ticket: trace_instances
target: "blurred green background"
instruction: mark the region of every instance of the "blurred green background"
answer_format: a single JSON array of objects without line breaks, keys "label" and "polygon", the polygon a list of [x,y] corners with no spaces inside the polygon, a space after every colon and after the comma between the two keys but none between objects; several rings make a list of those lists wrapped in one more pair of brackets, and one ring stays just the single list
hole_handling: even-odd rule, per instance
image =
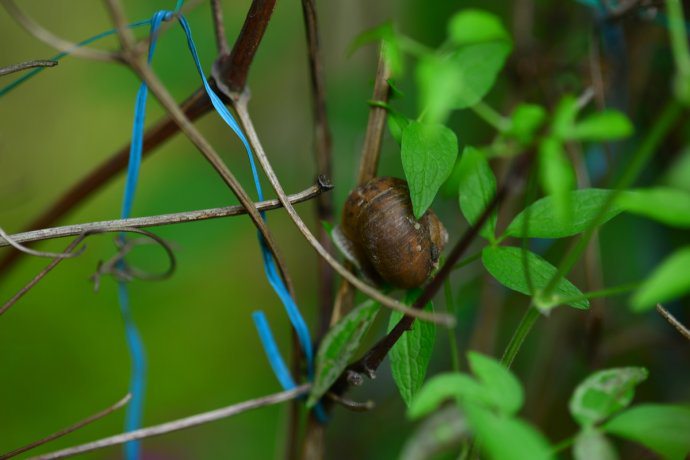
[{"label": "blurred green background", "polygon": [[[251,311],[264,309],[285,355],[289,347],[289,323],[264,276],[254,228],[245,217],[163,227],[154,231],[175,244],[179,270],[167,282],[131,282],[131,305],[147,348],[149,376],[144,425],[152,425],[280,390],[265,358],[251,319]],[[96,293],[89,279],[98,262],[115,254],[111,236],[96,236],[87,241],[88,249],[80,258],[65,261],[0,319],[0,451],[10,450],[70,424],[116,401],[128,391],[129,363],[113,280],[105,279]],[[488,100],[503,112],[522,100],[550,105],[565,91],[580,92],[590,79],[585,69],[593,26],[590,11],[574,2],[502,1],[347,0],[318,2],[330,117],[334,142],[334,197],[338,209],[354,183],[376,63],[375,47],[367,47],[347,57],[348,44],[362,31],[391,18],[402,31],[433,47],[444,41],[446,19],[461,7],[480,6],[501,15],[510,28],[531,36],[529,59],[514,59]],[[125,67],[71,57],[0,99],[0,227],[15,233],[80,178],[124,144],[130,134],[137,80]],[[580,312],[558,311],[535,329],[515,367],[528,390],[527,417],[542,427],[554,443],[572,432],[565,399],[577,382],[595,366],[644,365],[651,369],[650,379],[640,390],[640,400],[690,401],[688,346],[655,314],[631,315],[624,297],[606,301],[606,309],[596,309],[604,321],[598,361],[590,362],[583,344],[592,318]],[[311,109],[301,4],[296,0],[280,0],[250,72],[251,112],[266,149],[286,190],[292,194],[313,184]],[[177,136],[143,163],[133,214],[139,216],[236,204],[236,200],[185,137]],[[280,458],[283,451],[286,408],[279,405],[143,442],[146,458]],[[375,399],[378,408],[371,414],[352,414],[338,408],[329,427],[327,458],[394,458],[413,425],[404,419],[404,408],[385,365],[378,379],[352,394],[354,399]],[[491,353],[500,353],[528,301],[524,296],[509,295],[471,266],[453,278],[453,290],[460,302],[458,337],[464,350],[471,343]],[[621,217],[606,226],[601,236],[605,286],[640,280],[670,249],[688,241],[688,236],[632,217]],[[663,29],[637,21],[628,31],[632,55],[629,72],[630,112],[639,132],[644,132],[668,92],[671,64]],[[46,28],[75,42],[112,27],[102,3],[85,0],[57,1],[21,1],[22,8]],[[281,210],[268,216],[296,286],[299,304],[310,325],[315,326],[316,256]],[[153,67],[178,101],[190,94],[200,83],[180,28],[173,27],[160,38]],[[54,51],[27,34],[0,9],[0,65],[55,55]],[[196,122],[246,188],[253,190],[245,153],[236,138],[215,114]],[[119,176],[63,220],[63,224],[117,218],[124,181]],[[207,1],[188,14],[204,68],[209,70],[216,54]],[[40,449],[48,451],[121,432],[124,412],[120,412]],[[689,133],[687,121],[655,159],[643,181],[657,184],[674,162]],[[25,257],[0,283],[0,301],[8,298],[45,266],[47,260]],[[450,120],[462,144],[487,143],[492,132],[471,114],[459,113]],[[246,0],[223,1],[228,38],[236,37],[250,3]],[[148,18],[157,9],[174,7],[174,1],[124,1],[130,21]],[[463,228],[454,198],[443,197],[436,205],[454,240]],[[165,268],[166,259],[159,247],[139,247],[130,260],[153,271]],[[402,177],[397,144],[387,134],[379,173]],[[487,337],[475,328],[479,303],[499,318],[496,334]],[[399,84],[406,97],[396,104],[412,116],[416,113],[410,68]],[[439,334],[430,374],[447,370],[449,361],[444,334]],[[147,121],[157,120],[163,112],[151,96]],[[307,222],[314,224],[313,208],[308,202],[297,207]],[[386,329],[383,314],[367,338],[371,342]],[[68,243],[64,240],[38,244],[39,249],[59,251]],[[112,448],[84,458],[117,458],[121,448]],[[585,286],[586,278],[579,267],[571,278],[579,286]],[[516,76],[525,66],[536,74],[534,81]],[[117,41],[111,37],[96,46],[114,49]],[[690,319],[686,309],[674,308],[680,319]],[[556,245],[550,252],[558,255],[565,246]]]}]

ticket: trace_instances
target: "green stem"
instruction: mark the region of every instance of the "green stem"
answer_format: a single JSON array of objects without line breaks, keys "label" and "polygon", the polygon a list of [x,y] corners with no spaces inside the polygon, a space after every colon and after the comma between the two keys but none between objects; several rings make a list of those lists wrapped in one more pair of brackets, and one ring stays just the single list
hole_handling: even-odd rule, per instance
[{"label": "green stem", "polygon": [[[449,341],[452,370],[455,372],[459,372],[460,368],[458,350],[458,344],[454,328],[447,328]],[[444,290],[446,305],[446,310],[455,317],[456,313],[455,305],[452,294],[452,290],[448,277],[444,282]]]},{"label": "green stem", "polygon": [[690,54],[688,47],[682,3],[678,0],[666,0],[669,25],[669,31],[674,58],[679,75],[683,78],[690,78]]},{"label": "green stem", "polygon": [[402,50],[418,58],[421,58],[434,53],[436,51],[419,42],[409,37],[401,34],[397,36],[397,40],[398,44]]},{"label": "green stem", "polygon": [[461,268],[473,262],[481,257],[482,253],[481,251],[478,252],[462,260],[456,264],[453,268],[453,270],[456,270]]},{"label": "green stem", "polygon": [[604,297],[608,297],[632,291],[639,287],[640,283],[630,283],[624,285],[616,286],[596,291],[592,291],[578,296],[564,299],[558,299],[559,304],[567,304],[586,299],[591,299]]},{"label": "green stem", "polygon": [[555,454],[566,449],[574,444],[575,440],[575,437],[572,437],[565,439],[554,446],[553,446],[551,451],[554,455]]},{"label": "green stem", "polygon": [[477,115],[490,125],[500,132],[506,132],[510,127],[510,120],[503,116],[487,104],[482,101],[470,107]]},{"label": "green stem", "polygon": [[538,318],[539,318],[540,314],[539,310],[534,306],[530,304],[529,308],[521,320],[508,345],[502,357],[501,362],[505,367],[510,368],[525,339]]}]

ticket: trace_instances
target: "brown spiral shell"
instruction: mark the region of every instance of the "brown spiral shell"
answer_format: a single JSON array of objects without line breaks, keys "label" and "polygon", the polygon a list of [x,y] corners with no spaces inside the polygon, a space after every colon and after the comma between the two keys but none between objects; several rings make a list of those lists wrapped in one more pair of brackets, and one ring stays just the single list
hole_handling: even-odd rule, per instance
[{"label": "brown spiral shell", "polygon": [[388,177],[380,177],[371,180],[355,189],[348,197],[345,203],[339,235],[340,239],[339,246],[353,258],[367,277],[376,283],[386,282],[397,287],[407,289],[420,286],[427,280],[438,263],[440,254],[448,238],[445,228],[433,211],[429,210],[417,221],[414,217],[407,183],[400,179]]}]

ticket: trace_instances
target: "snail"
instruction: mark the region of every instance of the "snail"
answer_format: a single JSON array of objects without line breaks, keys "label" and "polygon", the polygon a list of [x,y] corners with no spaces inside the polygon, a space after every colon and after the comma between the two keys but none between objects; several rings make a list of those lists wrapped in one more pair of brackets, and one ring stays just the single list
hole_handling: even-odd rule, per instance
[{"label": "snail", "polygon": [[420,286],[427,281],[434,269],[438,266],[439,256],[448,239],[448,235],[443,225],[434,212],[429,210],[417,221],[414,216],[407,183],[400,179],[388,177],[379,177],[371,180],[353,190],[345,202],[341,224],[334,229],[333,236],[335,243],[344,255],[360,269],[364,276],[377,284],[387,283],[396,287],[407,289]]}]

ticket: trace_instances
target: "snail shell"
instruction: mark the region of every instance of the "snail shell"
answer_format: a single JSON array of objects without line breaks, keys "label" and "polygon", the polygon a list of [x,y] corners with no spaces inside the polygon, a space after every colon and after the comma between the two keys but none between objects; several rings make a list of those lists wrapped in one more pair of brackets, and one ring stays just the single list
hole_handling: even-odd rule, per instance
[{"label": "snail shell", "polygon": [[417,221],[414,217],[407,183],[401,179],[386,177],[373,179],[355,189],[348,197],[344,207],[341,225],[334,230],[334,238],[338,247],[359,267],[363,274],[377,284],[385,282],[397,287],[407,289],[420,286],[426,281],[437,266],[440,254],[448,239],[448,235],[443,225],[433,211],[429,210]]}]

